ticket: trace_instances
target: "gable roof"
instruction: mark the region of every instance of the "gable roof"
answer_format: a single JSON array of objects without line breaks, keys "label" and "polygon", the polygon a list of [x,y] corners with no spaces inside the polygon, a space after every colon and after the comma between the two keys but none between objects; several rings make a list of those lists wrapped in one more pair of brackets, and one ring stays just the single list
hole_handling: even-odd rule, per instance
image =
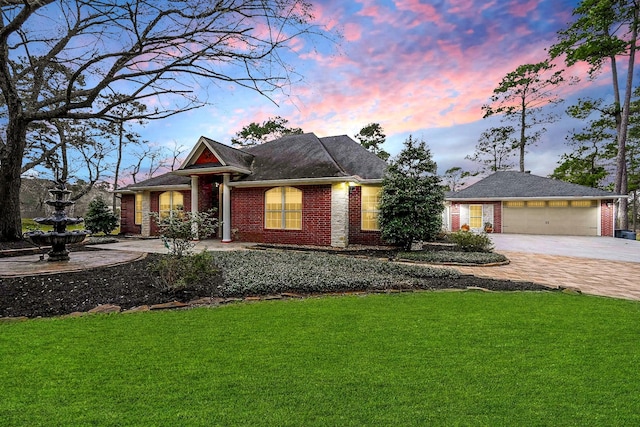
[{"label": "gable roof", "polygon": [[243,150],[253,156],[252,173],[235,181],[246,183],[261,181],[292,180],[328,178],[328,179],[356,177],[365,180],[381,180],[383,176],[386,166],[385,162],[345,135],[325,138],[318,138],[314,133],[306,133],[297,135],[289,135],[263,144],[250,147]]},{"label": "gable roof", "polygon": [[[177,174],[186,175],[194,173],[196,169],[200,173],[213,173],[230,172],[249,173],[253,159],[252,155],[241,150],[228,146],[206,137],[201,136],[196,144],[180,167],[176,172]],[[218,160],[207,163],[198,162],[205,151],[207,151]]]},{"label": "gable roof", "polygon": [[510,171],[499,171],[460,191],[447,193],[446,200],[490,200],[536,198],[589,198],[593,199],[608,198],[617,198],[622,197],[611,192],[558,180],[539,176],[524,172]]}]

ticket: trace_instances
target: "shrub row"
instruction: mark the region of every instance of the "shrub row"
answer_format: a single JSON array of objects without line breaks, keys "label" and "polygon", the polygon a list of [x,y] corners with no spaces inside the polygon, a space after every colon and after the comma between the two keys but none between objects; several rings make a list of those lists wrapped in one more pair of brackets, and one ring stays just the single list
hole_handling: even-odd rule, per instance
[{"label": "shrub row", "polygon": [[471,264],[484,264],[499,263],[507,261],[507,258],[501,254],[490,252],[471,252],[449,251],[442,250],[444,251],[422,251],[402,252],[398,253],[398,258],[403,259],[435,263],[448,263]]},{"label": "shrub row", "polygon": [[312,293],[358,290],[378,290],[392,288],[419,288],[424,279],[437,278],[458,278],[460,273],[455,270],[446,268],[433,268],[422,266],[403,265],[377,260],[353,258],[313,252],[243,251],[213,252],[213,261],[223,271],[225,296],[235,296],[261,294],[273,294],[287,292]]}]

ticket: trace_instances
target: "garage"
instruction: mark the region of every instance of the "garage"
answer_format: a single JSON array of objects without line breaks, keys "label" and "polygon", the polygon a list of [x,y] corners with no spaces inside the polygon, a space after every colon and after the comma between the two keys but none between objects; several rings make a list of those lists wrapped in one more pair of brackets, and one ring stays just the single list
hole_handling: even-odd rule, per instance
[{"label": "garage", "polygon": [[599,219],[597,202],[588,200],[547,200],[534,200],[532,201],[503,201],[502,233],[518,234],[566,235],[597,236]]},{"label": "garage", "polygon": [[626,196],[599,189],[534,175],[526,172],[506,171],[498,171],[459,191],[448,192],[445,198],[448,205],[447,211],[449,231],[468,230],[479,232],[490,226],[493,233],[590,236],[614,236],[615,212],[616,200]]}]

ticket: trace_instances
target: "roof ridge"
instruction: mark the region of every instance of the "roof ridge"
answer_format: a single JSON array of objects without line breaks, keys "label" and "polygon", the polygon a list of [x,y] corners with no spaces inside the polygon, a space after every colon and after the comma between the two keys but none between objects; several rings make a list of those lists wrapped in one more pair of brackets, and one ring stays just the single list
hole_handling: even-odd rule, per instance
[{"label": "roof ridge", "polygon": [[[320,138],[318,137],[313,133],[311,133],[319,142],[323,149],[325,153],[326,153],[333,163],[338,169],[338,170],[344,174],[344,176],[348,176],[349,175],[342,166],[336,160],[327,148],[322,140],[324,138]],[[331,137],[327,137],[325,138],[329,138]]]}]

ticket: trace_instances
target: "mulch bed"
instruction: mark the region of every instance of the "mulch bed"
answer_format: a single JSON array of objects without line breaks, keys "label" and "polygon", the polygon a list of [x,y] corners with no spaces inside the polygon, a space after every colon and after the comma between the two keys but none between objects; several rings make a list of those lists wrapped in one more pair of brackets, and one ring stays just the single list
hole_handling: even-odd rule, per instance
[{"label": "mulch bed", "polygon": [[[145,258],[134,262],[108,267],[97,268],[79,272],[10,278],[0,278],[0,317],[48,317],[88,311],[102,304],[118,305],[124,310],[145,305],[160,304],[173,301],[187,302],[202,297],[245,297],[249,295],[221,295],[220,288],[224,282],[221,273],[214,273],[201,282],[180,290],[168,290],[163,286],[158,274],[153,268],[164,255],[158,254],[150,254]],[[495,291],[518,290],[550,290],[547,287],[527,282],[516,282],[488,279],[471,276],[462,276],[458,279],[427,279],[419,288],[424,289],[456,289],[479,288]],[[387,257],[392,254],[384,250],[368,252],[355,251],[351,254]],[[98,250],[78,246],[72,250]]]}]

